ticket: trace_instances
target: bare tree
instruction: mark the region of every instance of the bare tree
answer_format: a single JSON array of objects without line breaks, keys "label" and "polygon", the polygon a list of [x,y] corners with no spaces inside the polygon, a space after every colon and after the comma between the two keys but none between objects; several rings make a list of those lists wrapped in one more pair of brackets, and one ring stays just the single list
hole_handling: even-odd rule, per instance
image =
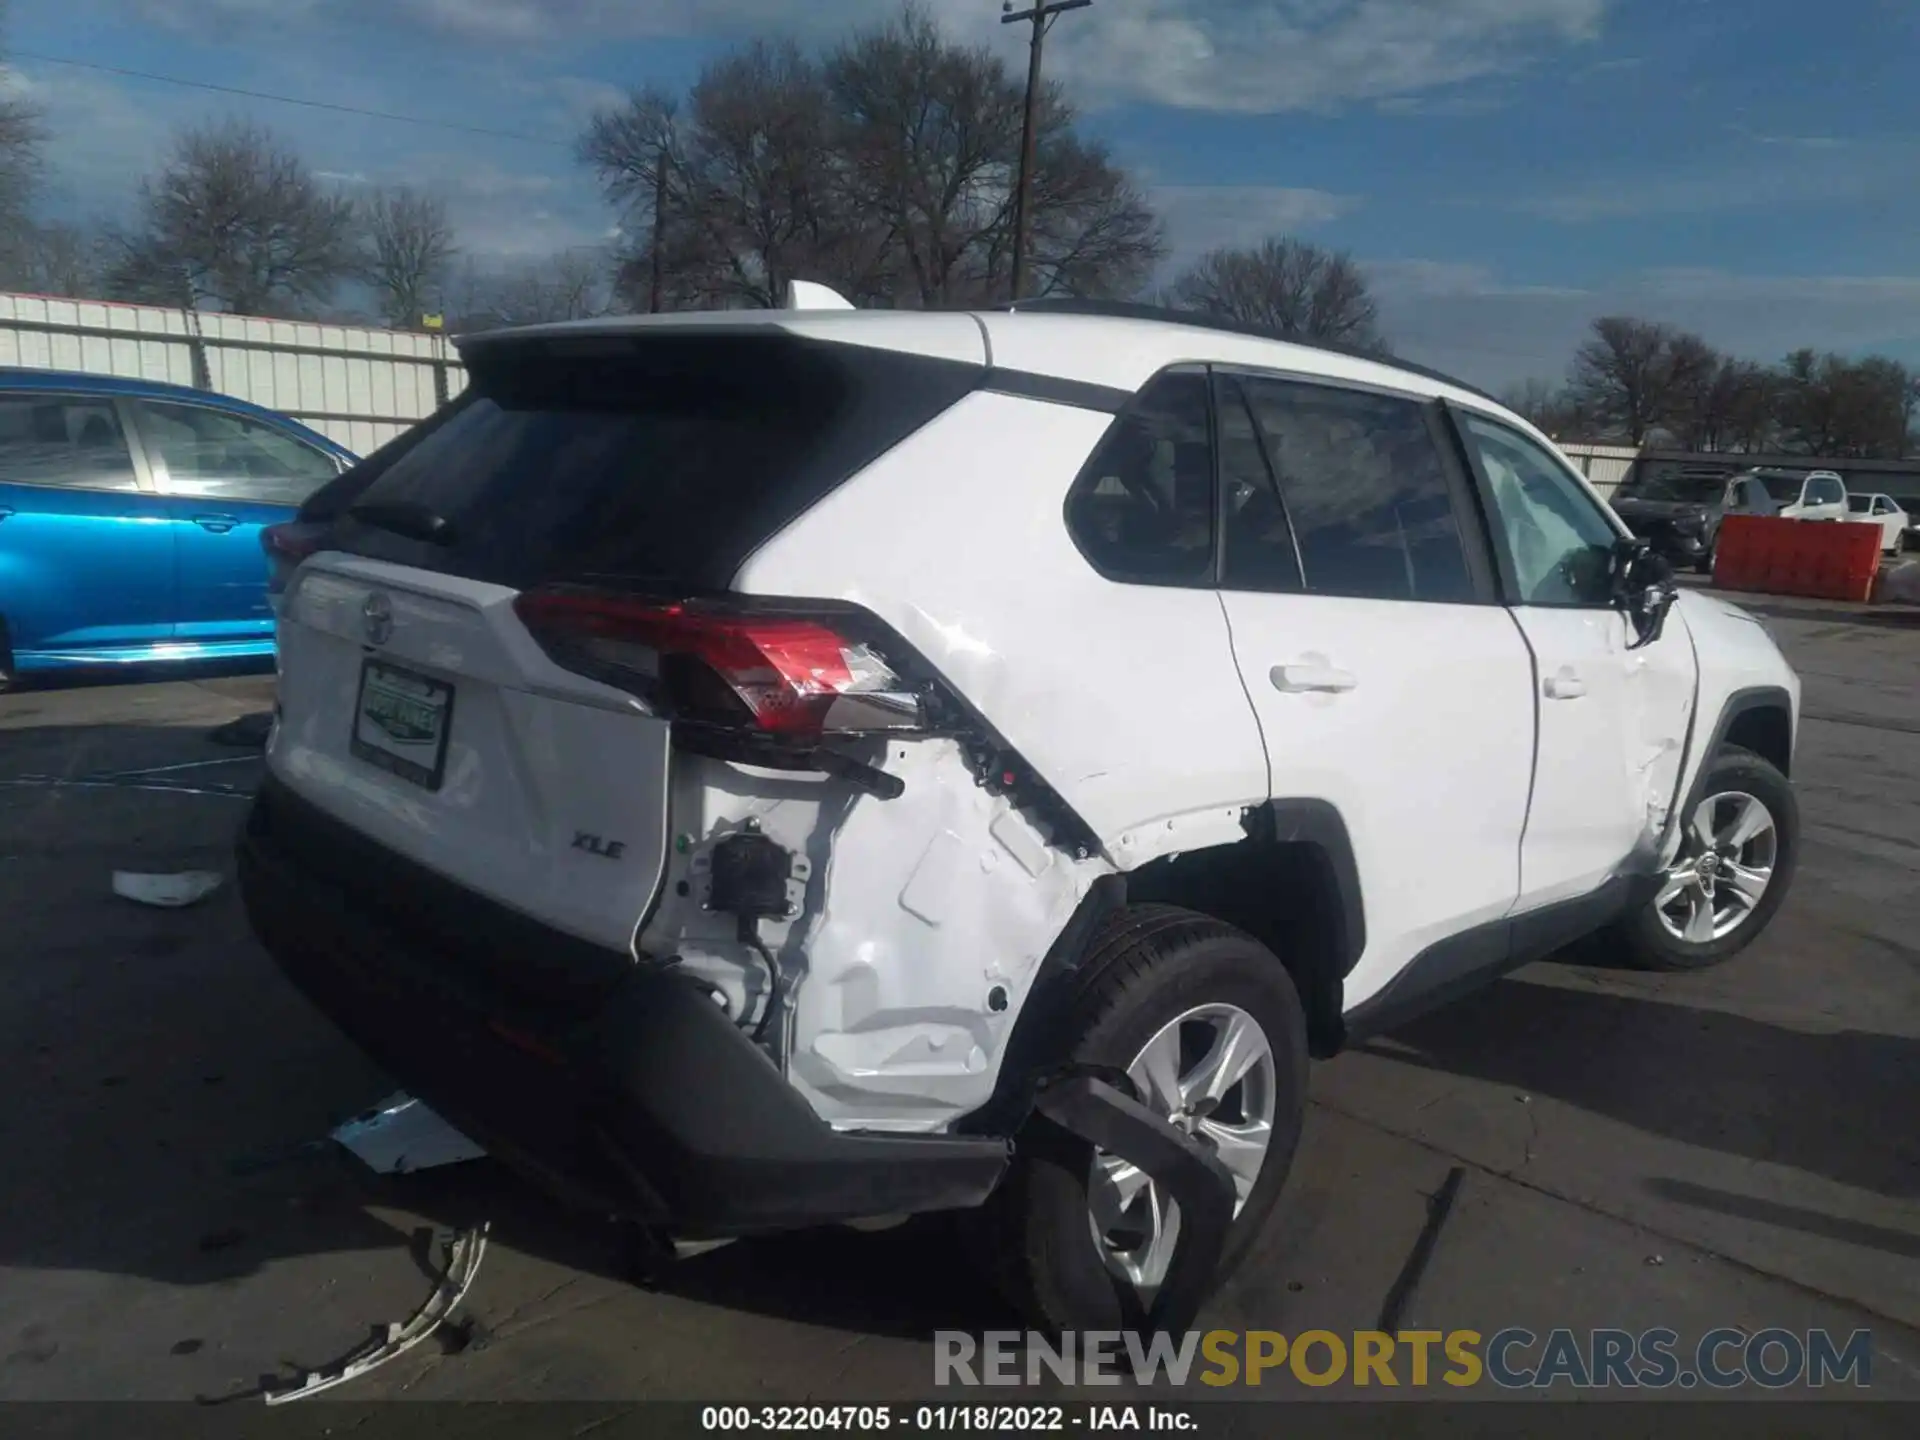
[{"label": "bare tree", "polygon": [[[21,265],[33,242],[33,203],[42,175],[42,147],[45,137],[42,112],[38,106],[17,94],[0,98],[0,267],[11,269]],[[7,0],[0,0],[0,31],[9,19]],[[4,71],[4,54],[0,52],[0,72]]]},{"label": "bare tree", "polygon": [[[830,159],[834,132],[830,99],[818,66],[793,45],[757,42],[708,66],[689,94],[684,125],[659,92],[638,92],[623,105],[594,118],[580,144],[580,155],[595,169],[608,196],[631,216],[638,209],[646,245],[658,238],[677,302],[768,307],[779,304],[791,278],[843,281],[845,238],[853,223],[834,183]],[[664,207],[656,206],[663,157],[666,161]],[[660,227],[655,212],[663,208],[671,223]],[[635,274],[630,251],[627,276]]]},{"label": "bare tree", "polygon": [[675,203],[684,207],[689,198],[686,183],[689,177],[680,134],[679,103],[664,91],[653,87],[633,92],[625,104],[598,112],[576,144],[578,159],[597,173],[607,198],[621,211],[626,239],[615,282],[619,295],[635,308],[652,312],[667,308],[670,262],[667,254]]},{"label": "bare tree", "polygon": [[183,131],[162,171],[142,185],[140,223],[118,275],[121,287],[156,301],[245,314],[291,315],[327,299],[339,282],[359,270],[354,207],[346,198],[325,191],[300,158],[265,130],[243,121]]},{"label": "bare tree", "polygon": [[468,333],[496,328],[593,318],[610,312],[613,305],[612,270],[608,256],[596,250],[566,250],[545,258],[510,262],[487,267],[469,261],[449,287],[447,328],[454,333]]},{"label": "bare tree", "polygon": [[[1579,405],[1612,434],[1638,447],[1656,426],[1667,424],[1686,411],[1688,385],[1698,385],[1698,374],[1705,357],[1692,348],[1698,342],[1665,325],[1615,315],[1595,320],[1590,338],[1577,349],[1569,378],[1569,391]],[[1677,354],[1675,342],[1684,342]]]},{"label": "bare tree", "polygon": [[[950,43],[923,9],[909,5],[894,23],[855,36],[828,59],[826,73],[839,127],[843,178],[857,212],[881,221],[887,273],[899,276],[900,298],[928,307],[999,300],[1010,281],[1014,185],[1020,153],[1024,88],[1002,59],[987,49]],[[1104,150],[1076,135],[1074,113],[1057,86],[1044,93],[1037,116],[1030,233],[1036,293],[1133,294],[1163,254],[1159,223],[1142,197]]]},{"label": "bare tree", "polygon": [[[985,302],[1004,291],[1011,255],[1012,184],[1019,151],[1021,90],[1002,62],[987,51],[951,44],[921,10],[909,8],[891,24],[859,35],[818,63],[791,45],[755,44],[711,63],[682,104],[659,90],[643,90],[592,120],[578,147],[633,237],[622,267],[622,290],[630,303],[652,290],[657,266],[668,304],[771,305],[782,303],[788,281],[799,277],[832,284],[858,303],[932,306]],[[1071,110],[1053,89],[1042,107],[1033,207],[1033,270],[1040,293],[1130,294],[1162,254],[1158,223],[1141,196],[1101,149],[1076,137]]]},{"label": "bare tree", "polygon": [[1553,439],[1567,441],[1586,439],[1591,426],[1588,419],[1566,390],[1545,380],[1534,378],[1508,388],[1501,398],[1503,404]]},{"label": "bare tree", "polygon": [[1836,354],[1819,354],[1805,348],[1786,357],[1779,383],[1779,420],[1787,447],[1814,455],[1854,458],[1899,458],[1908,447],[1915,379],[1903,365],[1881,356],[1855,361]]},{"label": "bare tree", "polygon": [[408,328],[420,325],[424,314],[440,306],[457,251],[444,200],[405,186],[375,191],[362,206],[365,251],[362,275],[377,293],[380,313],[388,325]]},{"label": "bare tree", "polygon": [[107,229],[66,222],[29,223],[15,238],[0,281],[0,287],[45,295],[78,298],[112,298],[108,276],[117,252]]},{"label": "bare tree", "polygon": [[1284,335],[1330,341],[1381,353],[1387,348],[1378,328],[1378,309],[1359,267],[1350,256],[1291,238],[1274,237],[1250,249],[1221,248],[1209,252],[1176,279],[1170,289],[1170,298],[1177,307],[1270,328]]}]

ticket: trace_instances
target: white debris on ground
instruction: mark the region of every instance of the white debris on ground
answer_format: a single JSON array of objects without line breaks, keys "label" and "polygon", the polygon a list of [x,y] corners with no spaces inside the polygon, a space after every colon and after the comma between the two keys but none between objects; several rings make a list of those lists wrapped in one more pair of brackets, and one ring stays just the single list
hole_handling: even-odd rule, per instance
[{"label": "white debris on ground", "polygon": [[183,908],[198,903],[219,887],[223,878],[219,872],[193,871],[162,874],[116,871],[111,879],[114,894],[139,904],[162,908]]},{"label": "white debris on ground", "polygon": [[337,1127],[331,1137],[379,1174],[404,1174],[484,1157],[485,1151],[418,1100],[399,1092],[372,1109]]},{"label": "white debris on ground", "polygon": [[1891,566],[1881,577],[1876,597],[1880,602],[1920,604],[1920,561],[1904,561]]},{"label": "white debris on ground", "polygon": [[298,1383],[286,1389],[266,1392],[264,1398],[269,1407],[297,1400],[343,1385],[393,1360],[424,1341],[448,1319],[469,1291],[486,1249],[489,1226],[484,1223],[473,1229],[459,1233],[448,1247],[446,1265],[432,1297],[405,1322],[390,1323],[370,1343],[335,1366],[306,1373]]}]

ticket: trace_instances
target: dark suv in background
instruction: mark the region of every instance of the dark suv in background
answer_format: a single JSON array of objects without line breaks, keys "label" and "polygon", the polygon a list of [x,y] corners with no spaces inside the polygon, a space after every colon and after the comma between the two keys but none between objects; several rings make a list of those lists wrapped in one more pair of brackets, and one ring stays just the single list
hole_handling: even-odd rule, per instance
[{"label": "dark suv in background", "polygon": [[1703,574],[1711,573],[1721,524],[1727,514],[1777,515],[1780,508],[1761,477],[1753,473],[1729,476],[1722,470],[1651,467],[1638,467],[1613,494],[1612,507],[1629,528],[1674,564],[1691,566]]}]

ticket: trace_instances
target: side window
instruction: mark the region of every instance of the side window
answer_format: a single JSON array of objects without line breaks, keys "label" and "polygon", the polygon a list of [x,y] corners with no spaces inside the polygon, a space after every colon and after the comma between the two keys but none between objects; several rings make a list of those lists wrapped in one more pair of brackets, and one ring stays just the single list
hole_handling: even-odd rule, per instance
[{"label": "side window", "polygon": [[18,396],[0,399],[0,482],[107,491],[135,491],[139,489],[126,438],[111,402],[70,398]]},{"label": "side window", "polygon": [[1214,488],[1207,378],[1202,371],[1166,373],[1148,385],[1102,439],[1070,491],[1066,506],[1069,531],[1090,563],[1107,578],[1121,582],[1168,585],[1209,585],[1213,572]]},{"label": "side window", "polygon": [[1872,513],[1876,515],[1890,515],[1894,513],[1894,507],[1891,501],[1884,497],[1876,497],[1873,503]]},{"label": "side window", "polygon": [[297,507],[314,491],[339,474],[329,455],[273,426],[209,407],[136,401],[149,450],[165,465],[163,488],[169,494],[217,500],[229,499]]},{"label": "side window", "polygon": [[1461,417],[1469,445],[1474,447],[1490,485],[1500,536],[1516,574],[1519,603],[1534,605],[1596,607],[1611,604],[1613,556],[1619,533],[1568,472],[1534,442],[1500,424],[1467,413]]},{"label": "side window", "polygon": [[1267,455],[1265,442],[1257,430],[1244,387],[1238,379],[1223,376],[1216,390],[1217,422],[1224,509],[1221,584],[1226,589],[1271,592],[1299,592],[1304,588],[1297,545]]},{"label": "side window", "polygon": [[1477,599],[1448,479],[1423,406],[1417,401],[1286,381],[1247,378],[1241,384],[1279,484],[1309,594],[1466,604]]}]

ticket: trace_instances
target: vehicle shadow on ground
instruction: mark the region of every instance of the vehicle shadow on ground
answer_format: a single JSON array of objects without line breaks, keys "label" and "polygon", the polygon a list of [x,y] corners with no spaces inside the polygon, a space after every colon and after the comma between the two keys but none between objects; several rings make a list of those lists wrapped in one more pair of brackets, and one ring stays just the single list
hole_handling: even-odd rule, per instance
[{"label": "vehicle shadow on ground", "polygon": [[[404,1251],[416,1222],[447,1231],[486,1218],[500,1245],[611,1280],[634,1278],[630,1239],[602,1217],[569,1213],[490,1161],[399,1177],[377,1176],[327,1139],[331,1129],[396,1088],[295,991],[255,942],[232,882],[231,853],[259,756],[215,743],[211,723],[62,725],[23,698],[8,705],[25,725],[0,738],[0,903],[11,941],[0,949],[0,1073],[6,1165],[0,1173],[0,1267],[133,1275],[174,1285],[223,1287],[294,1257]],[[998,1301],[941,1216],[884,1232],[822,1231],[739,1243],[671,1265],[652,1288],[702,1303],[877,1335],[919,1338],[940,1327],[1004,1325]],[[228,879],[208,900],[180,911],[139,906],[111,895],[111,872],[123,866],[139,869],[215,868]]]},{"label": "vehicle shadow on ground", "polygon": [[467,1226],[486,1219],[496,1240],[524,1253],[654,1292],[727,1309],[889,1338],[927,1341],[941,1329],[1019,1328],[1017,1320],[983,1275],[955,1217],[932,1214],[877,1233],[836,1227],[742,1240],[651,1270],[637,1265],[632,1236],[612,1222],[563,1208],[501,1165],[481,1161],[410,1176],[382,1177],[362,1173],[356,1180],[373,1197],[431,1216],[440,1227]]},{"label": "vehicle shadow on ground", "polygon": [[1414,1021],[1363,1050],[1397,1062],[1489,1082],[1558,1100],[1645,1132],[1707,1149],[1787,1166],[1895,1198],[1920,1198],[1920,1137],[1911,1125],[1889,1123],[1890,1117],[1920,1115],[1920,1039],[1852,1030],[1818,1033],[1671,1002],[1507,978],[1463,1003]]}]

